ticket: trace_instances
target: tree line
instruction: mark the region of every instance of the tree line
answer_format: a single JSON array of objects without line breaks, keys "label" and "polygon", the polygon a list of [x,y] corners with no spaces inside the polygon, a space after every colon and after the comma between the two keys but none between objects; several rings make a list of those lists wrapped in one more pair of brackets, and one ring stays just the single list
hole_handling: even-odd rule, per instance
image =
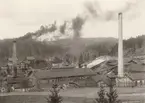
[{"label": "tree line", "polygon": [[[122,101],[118,99],[118,97],[117,90],[116,90],[114,85],[109,85],[109,90],[110,91],[106,92],[104,87],[102,86],[101,86],[99,91],[97,91],[97,94],[95,99],[94,97],[94,102],[91,103],[122,103]],[[60,90],[61,90],[57,84],[54,84],[50,90],[49,92],[51,93],[47,96],[49,97],[46,97],[47,103],[63,103],[63,101],[64,101],[62,96],[60,94]],[[86,102],[85,100],[84,102]]]}]

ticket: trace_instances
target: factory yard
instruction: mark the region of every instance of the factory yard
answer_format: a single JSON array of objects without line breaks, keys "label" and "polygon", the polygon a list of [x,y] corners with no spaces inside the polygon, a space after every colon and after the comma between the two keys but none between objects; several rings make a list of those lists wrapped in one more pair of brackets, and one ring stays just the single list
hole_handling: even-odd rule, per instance
[{"label": "factory yard", "polygon": [[[97,91],[98,92],[100,88],[73,88],[75,89],[71,89],[61,90],[60,94],[63,96],[74,97],[89,97],[91,98],[95,95],[97,95]],[[124,87],[126,88],[121,87],[123,88],[119,87],[121,88],[117,88],[117,91],[119,95],[123,95],[138,94],[143,94],[145,90],[145,88],[143,87],[128,88]],[[19,91],[7,93],[1,93],[0,96],[4,96],[11,95],[9,96],[14,95],[48,95],[48,92],[46,92],[50,90],[46,88],[44,88],[44,92],[21,92]],[[108,88],[105,89],[108,90]]]},{"label": "factory yard", "polygon": [[[84,101],[88,101],[90,102],[94,100],[93,97],[94,99],[97,95],[97,91],[100,89],[98,88],[77,88],[73,89],[63,90],[60,92],[61,96],[63,96],[64,100],[64,102],[71,103],[80,103]],[[9,100],[14,101],[23,101],[25,97],[25,100],[28,100],[32,102],[28,102],[28,101],[25,103],[33,103],[35,100],[35,103],[46,103],[45,98],[46,97],[47,97],[49,93],[46,91],[48,91],[46,88],[45,92],[17,92],[5,93],[1,93],[0,96],[0,100],[4,102],[1,103],[8,103],[11,101]],[[145,92],[145,88],[141,87],[143,88],[117,88],[118,93],[119,95],[119,99],[120,99],[124,101],[144,101],[145,95],[144,90]],[[16,102],[19,103],[21,102]]]}]

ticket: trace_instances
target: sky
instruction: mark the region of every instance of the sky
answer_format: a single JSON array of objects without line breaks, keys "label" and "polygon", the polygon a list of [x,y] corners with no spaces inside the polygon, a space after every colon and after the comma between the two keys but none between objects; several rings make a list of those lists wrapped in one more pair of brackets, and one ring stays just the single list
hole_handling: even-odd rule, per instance
[{"label": "sky", "polygon": [[[124,12],[123,17],[123,34],[125,39],[130,37],[134,37],[140,35],[145,34],[145,11],[144,13],[145,7],[145,0],[0,0],[0,32],[0,37],[1,39],[8,38],[13,38],[22,36],[29,32],[33,32],[39,29],[41,25],[48,25],[54,22],[55,20],[59,22],[62,22],[66,20],[69,20],[75,17],[79,14],[83,16],[84,16],[88,15],[89,18],[83,26],[81,33],[83,37],[118,37],[118,22],[115,16],[110,19],[111,20],[106,20],[107,15],[110,13],[117,14],[118,11],[122,11]],[[88,11],[84,5],[89,2],[93,4],[94,7],[97,12],[97,16],[92,16]],[[129,2],[132,6],[128,6]],[[99,6],[97,5],[99,2]]]}]

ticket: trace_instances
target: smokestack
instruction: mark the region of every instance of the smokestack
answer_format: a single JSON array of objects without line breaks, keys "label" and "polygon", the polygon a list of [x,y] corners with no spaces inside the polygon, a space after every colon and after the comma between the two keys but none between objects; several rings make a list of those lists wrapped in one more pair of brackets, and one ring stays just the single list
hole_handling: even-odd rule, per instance
[{"label": "smokestack", "polygon": [[124,67],[123,60],[123,26],[122,17],[122,13],[119,13],[118,16],[118,75],[119,77],[123,77],[124,75],[124,70],[123,72]]},{"label": "smokestack", "polygon": [[17,57],[16,53],[17,55],[16,50],[16,41],[14,39],[13,44],[12,56],[13,64],[16,64],[17,62]]}]

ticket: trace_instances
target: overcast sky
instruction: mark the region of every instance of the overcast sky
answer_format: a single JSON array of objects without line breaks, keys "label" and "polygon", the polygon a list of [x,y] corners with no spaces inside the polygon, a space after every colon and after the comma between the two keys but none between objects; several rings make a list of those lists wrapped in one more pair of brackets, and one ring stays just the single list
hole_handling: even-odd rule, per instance
[{"label": "overcast sky", "polygon": [[[85,10],[84,5],[84,0],[0,0],[0,38],[12,38],[22,36],[26,34],[28,32],[32,32],[38,30],[41,25],[47,25],[51,23],[55,20],[60,21],[68,20],[75,17],[78,14],[82,14]],[[124,20],[124,38],[134,37],[138,35],[145,34],[145,0],[141,1],[143,2],[139,3],[129,10],[129,11],[125,13]],[[118,37],[117,32],[117,28],[118,24],[117,20],[112,20],[108,21],[96,18],[97,19],[92,18],[94,19],[89,19],[84,26],[82,30],[82,36],[87,37]],[[122,0],[120,1],[125,1],[121,4],[122,3],[118,2],[119,0],[101,0],[101,2],[103,6],[101,6],[104,11],[106,10],[106,11],[111,8],[116,10],[119,6],[123,8],[125,4],[123,3],[129,0]],[[136,0],[131,0],[129,1],[138,1]],[[90,0],[85,0],[85,1],[89,1]],[[138,0],[140,2],[141,0]],[[92,0],[91,1],[93,4]]]}]

